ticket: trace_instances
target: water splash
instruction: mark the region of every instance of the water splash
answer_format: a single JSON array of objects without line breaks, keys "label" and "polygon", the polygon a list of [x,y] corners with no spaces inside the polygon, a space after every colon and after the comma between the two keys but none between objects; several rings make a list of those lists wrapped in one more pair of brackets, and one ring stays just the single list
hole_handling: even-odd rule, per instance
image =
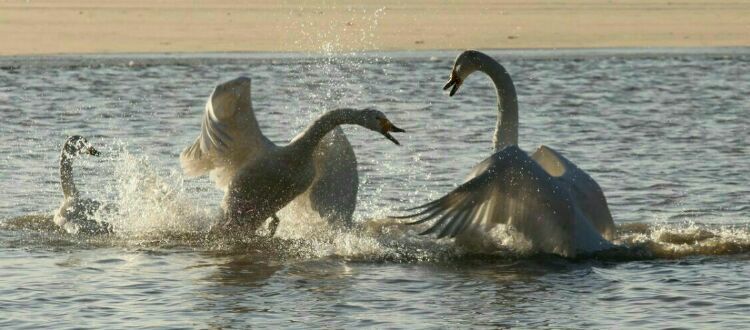
[{"label": "water splash", "polygon": [[120,236],[138,236],[161,235],[161,233],[187,233],[204,232],[209,228],[215,215],[215,210],[196,206],[185,189],[182,174],[176,170],[160,171],[154,168],[149,160],[148,156],[132,154],[122,145],[112,159],[115,182],[108,187],[107,195],[115,195],[115,200],[102,208],[98,214],[97,220],[112,224],[116,233]]},{"label": "water splash", "polygon": [[302,8],[289,12],[290,16],[299,15],[315,15],[325,10],[331,10],[342,14],[341,18],[330,20],[321,20],[313,19],[307,20],[291,19],[301,23],[297,29],[298,37],[293,44],[299,49],[312,49],[316,52],[320,52],[324,54],[360,52],[368,50],[378,50],[377,38],[380,19],[386,14],[386,7],[372,8],[357,8],[347,7],[345,11],[341,11],[335,6],[315,7],[310,8]]},{"label": "water splash", "polygon": [[[299,27],[299,36],[295,44],[302,49],[314,49],[309,55],[316,59],[302,64],[302,75],[307,77],[303,93],[286,103],[287,110],[295,114],[301,109],[302,114],[295,117],[291,124],[296,130],[300,130],[316,117],[328,110],[340,107],[364,108],[374,106],[369,100],[375,99],[378,109],[388,114],[391,108],[404,106],[404,102],[396,97],[399,87],[395,85],[376,86],[373,82],[391,80],[392,60],[389,56],[370,53],[363,55],[362,50],[378,50],[376,35],[380,20],[386,13],[386,8],[360,9],[348,7],[342,19],[323,22],[302,20]],[[407,182],[416,182],[415,176],[423,174],[411,171],[412,167],[397,166],[396,162],[401,162],[403,157],[413,153],[405,141],[405,147],[394,147],[385,140],[378,137],[373,138],[372,133],[358,127],[348,126],[344,129],[357,157],[360,181],[358,203],[354,221],[364,221],[368,219],[385,217],[391,210],[382,209],[370,201],[388,199],[395,202],[416,197],[418,192],[412,189],[406,195],[400,189]],[[378,159],[370,159],[361,156],[373,148],[384,149]],[[304,15],[306,11],[326,10],[314,6],[289,15]],[[413,162],[419,169],[421,160],[419,156],[406,160]],[[406,118],[390,118],[396,122],[408,122]]]},{"label": "water splash", "polygon": [[[116,143],[111,153],[113,184],[108,186],[103,196],[112,196],[96,214],[96,220],[112,223],[116,233],[112,235],[98,236],[71,235],[57,228],[52,221],[51,212],[18,217],[0,222],[0,231],[15,232],[2,241],[5,246],[23,246],[30,243],[43,246],[72,248],[118,246],[164,249],[183,247],[232,254],[258,253],[283,258],[318,259],[323,258],[339,258],[362,261],[390,261],[403,262],[456,260],[469,257],[527,258],[536,254],[523,236],[504,226],[498,226],[489,232],[472,235],[470,240],[438,240],[418,235],[418,228],[398,223],[380,216],[389,210],[366,211],[360,224],[350,229],[333,226],[319,216],[306,205],[294,202],[278,213],[282,220],[275,237],[270,239],[245,233],[221,236],[210,233],[210,227],[221,217],[217,200],[214,207],[205,207],[196,202],[197,196],[185,187],[184,179],[179,169],[157,169],[150,161],[148,156],[132,154],[123,143]],[[726,255],[750,252],[750,224],[734,225],[703,224],[694,222],[652,224],[630,223],[618,226],[617,249],[594,254],[595,259],[622,260],[664,258],[668,259],[699,255]]]},{"label": "water splash", "polygon": [[750,224],[746,223],[737,225],[726,225],[704,224],[689,221],[687,222],[652,224],[637,223],[621,225],[618,229],[618,239],[616,243],[632,247],[641,247],[647,249],[656,258],[678,258],[695,255],[724,255],[744,253],[750,252]]},{"label": "water splash", "polygon": [[[319,218],[306,216],[304,210],[284,209],[284,218],[275,238],[254,236],[247,233],[237,233],[221,236],[209,234],[206,224],[210,222],[211,216],[198,210],[168,214],[169,205],[182,205],[172,200],[156,216],[139,213],[116,212],[106,218],[113,222],[116,213],[125,221],[124,213],[148,219],[131,226],[120,225],[123,230],[114,235],[94,236],[71,235],[55,227],[50,214],[35,214],[18,217],[0,222],[0,233],[6,237],[1,240],[4,247],[20,247],[39,246],[45,248],[90,248],[120,246],[128,248],[170,249],[185,248],[203,250],[226,255],[243,255],[250,254],[282,259],[294,258],[303,260],[329,258],[357,261],[422,262],[440,262],[470,259],[525,259],[537,256],[525,239],[507,228],[497,228],[477,239],[483,243],[468,245],[452,240],[437,240],[419,235],[415,228],[383,219],[373,220],[353,229],[336,228]],[[693,256],[711,256],[744,254],[750,252],[750,225],[729,226],[693,223],[652,225],[643,223],[632,223],[618,226],[618,248],[580,257],[616,261],[683,258]],[[198,224],[183,224],[186,214]],[[143,229],[148,222],[158,227]],[[143,197],[127,199],[143,201]]]}]

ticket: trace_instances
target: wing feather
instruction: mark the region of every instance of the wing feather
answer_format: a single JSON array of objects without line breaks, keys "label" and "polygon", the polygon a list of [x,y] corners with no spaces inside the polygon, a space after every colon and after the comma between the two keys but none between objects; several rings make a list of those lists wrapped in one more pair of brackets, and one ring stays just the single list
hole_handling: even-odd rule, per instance
[{"label": "wing feather", "polygon": [[452,233],[456,231],[457,228],[462,227],[467,220],[467,216],[472,213],[475,213],[478,208],[473,208],[468,205],[458,211],[452,221],[444,226],[442,231],[438,234],[437,238],[442,238],[449,235],[453,237]]},{"label": "wing feather", "polygon": [[417,219],[409,224],[418,224],[435,220],[422,234],[437,234],[437,238],[457,236],[483,224],[485,231],[498,224],[507,224],[522,234],[531,242],[534,249],[566,256],[573,256],[582,251],[594,251],[612,246],[592,226],[593,222],[584,211],[591,200],[581,197],[576,189],[587,186],[574,186],[579,182],[589,183],[589,177],[576,168],[575,177],[570,177],[572,164],[561,164],[561,168],[567,170],[568,174],[556,176],[550,174],[555,169],[545,168],[515,146],[509,146],[493,155],[478,165],[468,180],[441,198],[415,208],[414,213],[398,217],[404,219]]},{"label": "wing feather", "polygon": [[434,222],[432,226],[426,230],[419,234],[424,235],[428,235],[436,232],[443,227],[450,226],[454,222],[458,221],[458,218],[454,215],[456,215],[466,208],[461,203],[468,197],[462,196],[459,200],[456,200],[455,207],[445,209],[441,214],[442,214],[438,220]]},{"label": "wing feather", "polygon": [[556,214],[565,213],[567,197],[564,193],[541,167],[520,149],[514,146],[503,149],[481,163],[483,171],[474,173],[474,177],[439,199],[417,207],[418,212],[398,217],[404,219],[418,219],[408,224],[417,224],[437,220],[422,235],[437,233],[439,237],[459,235],[470,227],[489,221],[494,224],[505,223],[512,220],[516,225],[533,222],[537,214]]},{"label": "wing feather", "polygon": [[262,133],[254,114],[251,101],[251,78],[241,77],[220,84],[214,89],[207,102],[201,123],[201,129],[200,134],[191,145],[180,154],[181,165],[185,173],[190,176],[197,176],[212,172],[212,176],[219,187],[225,189],[233,175],[248,159],[273,147],[273,145]]}]

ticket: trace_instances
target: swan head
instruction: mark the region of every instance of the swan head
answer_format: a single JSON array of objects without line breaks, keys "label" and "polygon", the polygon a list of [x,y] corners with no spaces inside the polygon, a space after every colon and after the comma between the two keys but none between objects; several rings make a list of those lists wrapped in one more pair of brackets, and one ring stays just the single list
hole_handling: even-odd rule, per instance
[{"label": "swan head", "polygon": [[63,152],[69,156],[77,156],[82,154],[86,154],[96,156],[100,154],[84,137],[78,135],[74,135],[69,137],[63,147]]},{"label": "swan head", "polygon": [[443,90],[448,90],[450,87],[450,91],[449,95],[452,96],[456,93],[463,82],[469,75],[481,68],[481,58],[484,54],[474,50],[467,50],[458,55],[454,62],[450,78],[443,88]]},{"label": "swan head", "polygon": [[390,133],[393,132],[404,132],[406,131],[396,126],[387,118],[385,114],[377,110],[371,109],[361,110],[362,118],[361,116],[362,121],[361,125],[366,128],[378,132],[397,145],[400,145],[399,141],[394,138]]}]

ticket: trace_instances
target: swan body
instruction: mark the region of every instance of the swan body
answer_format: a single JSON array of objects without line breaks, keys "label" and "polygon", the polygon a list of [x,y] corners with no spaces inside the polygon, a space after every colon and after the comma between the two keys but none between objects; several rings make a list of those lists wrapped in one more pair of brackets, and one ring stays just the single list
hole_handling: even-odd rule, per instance
[{"label": "swan body", "polygon": [[245,226],[252,230],[257,229],[267,218],[272,217],[275,223],[279,221],[275,213],[296,198],[305,198],[321,216],[345,222],[350,221],[356,202],[357,184],[356,159],[348,141],[338,126],[344,124],[356,124],[378,132],[398,143],[388,132],[404,132],[391,123],[381,112],[374,110],[337,109],[324,114],[286,146],[277,146],[262,134],[252,109],[250,95],[251,79],[241,77],[218,85],[209,98],[204,115],[200,135],[193,144],[182,152],[181,161],[184,171],[189,175],[199,175],[212,170],[217,184],[225,190],[223,205],[225,217],[224,227],[239,225]]},{"label": "swan body", "polygon": [[437,234],[438,238],[450,236],[469,242],[476,231],[485,232],[500,224],[508,225],[526,237],[531,242],[533,250],[570,257],[610,248],[614,232],[614,224],[604,195],[599,185],[586,173],[556,151],[546,146],[541,146],[530,157],[518,147],[518,109],[515,88],[507,71],[492,58],[478,51],[466,51],[457,57],[450,78],[444,89],[451,88],[450,95],[454,95],[466,77],[477,70],[489,75],[496,87],[498,100],[498,119],[494,139],[495,153],[473,168],[472,172],[464,183],[443,197],[413,209],[416,213],[400,217],[414,219],[414,224],[437,220],[423,234]]},{"label": "swan body", "polygon": [[63,146],[61,154],[60,165],[61,183],[64,197],[60,207],[55,212],[53,220],[56,224],[68,232],[74,234],[78,233],[89,234],[98,234],[111,232],[111,228],[108,224],[96,221],[91,219],[94,213],[100,208],[101,204],[97,201],[80,197],[80,193],[77,189],[73,180],[73,173],[72,164],[73,158],[83,154],[98,156],[99,152],[92,146],[88,142],[85,138],[76,135],[68,138]]}]

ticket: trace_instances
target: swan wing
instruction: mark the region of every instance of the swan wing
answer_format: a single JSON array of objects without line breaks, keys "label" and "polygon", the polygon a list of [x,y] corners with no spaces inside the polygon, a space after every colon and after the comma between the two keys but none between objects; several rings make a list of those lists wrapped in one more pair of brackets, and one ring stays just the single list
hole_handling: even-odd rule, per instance
[{"label": "swan wing", "polygon": [[437,234],[438,238],[455,236],[476,231],[487,231],[498,224],[506,224],[522,234],[530,241],[535,249],[565,256],[572,256],[581,251],[592,251],[610,246],[592,227],[580,210],[565,186],[565,182],[551,176],[534,160],[516,146],[509,146],[489,157],[474,169],[481,172],[441,198],[412,209],[415,213],[395,218],[406,218],[415,220],[412,224],[434,221],[431,227],[420,234]]},{"label": "swan wing", "polygon": [[351,145],[343,131],[337,127],[324,138],[318,145],[314,154],[314,165],[316,169],[316,175],[312,185],[301,197],[309,199],[310,206],[330,223],[350,226],[357,199],[358,183],[357,160]]},{"label": "swan wing", "polygon": [[592,224],[601,235],[608,239],[613,239],[615,228],[612,216],[608,207],[606,199],[602,190],[598,183],[585,172],[555,150],[546,146],[540,146],[531,157],[548,173],[564,183],[569,190],[575,201],[583,214]]},{"label": "swan wing", "polygon": [[398,218],[408,218],[415,219],[414,224],[437,220],[433,225],[422,234],[437,233],[439,238],[447,236],[454,237],[472,226],[483,225],[490,227],[498,224],[534,222],[540,214],[554,214],[566,198],[553,179],[527,155],[516,146],[509,146],[491,156],[475,167],[473,177],[446,195],[436,200],[412,209],[418,212]]},{"label": "swan wing", "polygon": [[208,99],[202,119],[200,133],[192,145],[183,150],[180,156],[181,164],[184,172],[190,176],[197,176],[212,172],[212,176],[219,187],[226,188],[234,173],[252,156],[264,152],[274,145],[263,135],[253,112],[251,100],[251,78],[241,77],[223,83],[215,87]]}]

